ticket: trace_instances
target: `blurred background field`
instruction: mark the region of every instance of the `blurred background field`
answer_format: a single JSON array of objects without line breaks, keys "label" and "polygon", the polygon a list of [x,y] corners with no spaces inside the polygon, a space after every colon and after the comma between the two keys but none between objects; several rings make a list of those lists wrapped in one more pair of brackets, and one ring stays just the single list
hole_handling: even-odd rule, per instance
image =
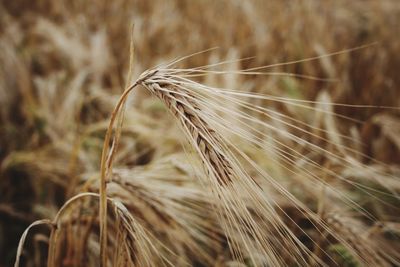
[{"label": "blurred background field", "polygon": [[[132,34],[135,46],[133,78],[152,66],[186,55],[214,47],[219,48],[181,62],[183,67],[192,67],[249,57],[253,57],[248,60],[226,64],[223,69],[232,71],[319,56],[372,43],[377,44],[355,51],[310,61],[273,68],[274,72],[288,72],[337,80],[327,82],[276,75],[267,76],[211,75],[198,79],[205,84],[304,100],[317,100],[327,95],[332,102],[356,105],[400,106],[400,2],[396,0],[384,0],[346,1],[342,0],[266,1],[207,0],[201,1],[171,0],[60,1],[40,0],[35,1],[3,0],[0,4],[0,266],[11,266],[14,261],[19,238],[26,227],[35,219],[52,218],[67,199],[79,192],[86,181],[97,176],[104,136],[111,112],[125,86],[128,71],[130,38]],[[335,171],[370,187],[388,191],[393,195],[365,195],[338,185],[380,221],[390,222],[390,237],[384,244],[395,251],[399,248],[400,219],[398,207],[400,150],[400,116],[399,111],[379,108],[360,108],[339,106],[334,109],[336,113],[362,121],[337,120],[335,129],[340,133],[357,138],[363,145],[357,145],[343,141],[345,145],[363,153],[364,157],[356,158],[362,163],[390,173],[396,178],[388,180],[387,188],[375,183],[377,178],[386,184],[386,177],[369,177],[370,173],[339,168]],[[162,103],[139,88],[128,102],[121,146],[116,159],[116,165],[127,170],[138,169],[139,174],[148,169],[149,175],[182,176],[183,182],[174,186],[198,186],[195,176],[181,166],[184,150],[181,146],[183,135]],[[41,266],[45,261],[49,230],[38,228],[28,239],[23,262],[24,266]],[[318,122],[313,112],[288,107],[283,104],[271,103],[278,111],[310,124],[317,123],[331,132],[328,123]],[[195,265],[222,266],[231,259],[224,243],[219,249],[209,253],[214,258],[206,264],[189,251],[181,252]],[[66,237],[62,266],[84,266],[67,259],[77,257]],[[254,151],[253,157],[275,175],[285,177],[284,170],[273,167],[269,159],[260,157]],[[343,266],[359,266],[343,252],[337,261]],[[311,184],[298,182],[303,192],[318,190]],[[356,216],[370,231],[377,223]],[[154,231],[164,238],[168,230],[160,223]],[[157,192],[157,186],[147,186],[144,180],[136,185]],[[138,215],[151,226],[157,224],[147,215]],[[335,153],[335,148],[323,142],[317,145]],[[165,162],[171,162],[175,169],[170,172]],[[312,207],[318,205],[313,200],[305,201]],[[87,263],[96,264],[96,259],[87,259]],[[296,193],[296,188],[289,184],[288,189]],[[132,210],[145,209],[133,205]],[[328,164],[321,159],[320,164]]]}]

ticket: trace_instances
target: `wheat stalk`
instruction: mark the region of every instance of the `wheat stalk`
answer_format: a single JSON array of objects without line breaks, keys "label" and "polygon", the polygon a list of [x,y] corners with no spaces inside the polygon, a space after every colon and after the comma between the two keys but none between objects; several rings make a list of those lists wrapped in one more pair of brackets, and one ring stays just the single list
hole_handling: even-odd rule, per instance
[{"label": "wheat stalk", "polygon": [[[329,227],[320,221],[314,213],[260,168],[234,144],[222,136],[218,127],[231,132],[250,142],[262,147],[264,146],[251,130],[267,137],[245,121],[253,122],[279,134],[284,134],[292,141],[296,143],[304,142],[317,152],[326,154],[331,159],[347,166],[354,164],[349,158],[343,158],[318,146],[242,112],[225,109],[223,101],[230,101],[245,109],[259,113],[281,123],[297,129],[293,124],[294,119],[285,117],[272,117],[269,109],[257,106],[251,106],[237,97],[245,97],[275,101],[303,108],[309,108],[308,103],[325,105],[325,101],[297,101],[285,98],[212,88],[193,81],[188,78],[210,74],[226,74],[227,72],[206,70],[209,66],[191,69],[175,69],[170,67],[185,57],[169,64],[146,71],[123,93],[112,115],[105,140],[102,159],[102,173],[100,193],[102,201],[100,205],[101,231],[101,255],[105,257],[106,245],[106,183],[110,180],[113,160],[117,145],[120,125],[114,130],[114,124],[118,117],[120,122],[125,101],[130,92],[139,85],[144,87],[161,100],[178,121],[201,160],[206,173],[205,182],[222,203],[216,211],[220,217],[222,226],[229,240],[232,254],[238,259],[243,261],[243,251],[247,252],[252,262],[256,262],[253,250],[263,253],[266,257],[269,264],[280,266],[286,263],[276,251],[283,248],[292,249],[291,255],[298,264],[307,265],[307,258],[324,265],[311,251],[302,244],[277,214],[273,202],[269,196],[265,186],[260,186],[264,181],[257,181],[245,171],[238,157],[240,157],[255,169],[276,189],[294,204],[305,216],[331,233]],[[234,129],[216,113],[209,111],[210,107],[233,115],[243,125],[241,129]],[[259,71],[268,67],[261,67],[235,72],[244,75],[276,75],[277,73]],[[278,149],[278,155],[286,161],[291,162],[287,155],[295,154],[302,158],[306,158],[289,146],[279,143],[291,152],[288,153]],[[318,106],[313,110],[329,116],[336,116],[332,109]],[[283,244],[277,246],[270,238],[271,230],[283,240]],[[358,153],[336,142],[342,153]],[[314,166],[328,173],[333,173],[315,162],[305,159]],[[319,183],[325,183],[312,174],[307,171],[307,176]],[[359,207],[359,205],[346,197],[341,197],[352,206]],[[255,209],[255,216],[261,220],[257,221],[249,210],[248,203]],[[309,133],[315,137],[334,145],[332,141]],[[113,131],[116,132],[111,147],[107,147],[111,140]],[[301,75],[302,78],[321,80],[317,78]],[[244,202],[238,195],[244,195],[248,201]],[[339,134],[334,134],[334,138],[344,138]],[[102,258],[103,267],[106,263],[106,258]],[[279,74],[294,76],[288,72]],[[332,174],[345,181],[340,175]],[[333,188],[338,195],[343,194]],[[307,170],[299,168],[302,172]],[[306,133],[310,132],[301,128]]]},{"label": "wheat stalk", "polygon": [[[164,102],[174,116],[178,119],[200,157],[206,171],[208,182],[213,191],[222,202],[222,209],[217,211],[222,220],[223,227],[226,232],[231,244],[232,253],[238,259],[243,261],[242,247],[244,246],[252,261],[256,262],[255,257],[252,253],[253,248],[267,256],[269,263],[279,266],[284,264],[283,260],[277,254],[271,242],[265,234],[263,228],[272,226],[280,236],[286,239],[284,246],[298,246],[303,249],[298,250],[294,249],[293,253],[299,261],[305,261],[303,254],[308,252],[275,213],[273,208],[257,183],[243,171],[240,165],[229,151],[228,145],[214,129],[207,122],[201,109],[196,101],[196,97],[182,87],[177,79],[171,79],[175,75],[161,68],[144,72],[135,83],[124,92],[113,114],[106,138],[105,144],[109,143],[114,121],[129,92],[138,85],[142,85]],[[102,180],[101,184],[104,190],[100,190],[101,199],[105,198],[107,175],[112,167],[113,149],[116,145],[114,143],[110,151],[104,150],[103,157]],[[264,218],[257,224],[243,201],[237,198],[237,194],[241,194],[241,189],[255,203],[256,215]],[[102,219],[101,224],[101,244],[104,257],[106,249],[106,220]],[[100,218],[105,218],[106,210],[106,201],[100,208]],[[103,265],[106,266],[106,257],[102,258]],[[231,238],[237,234],[239,235],[239,240]],[[105,155],[112,160],[107,161]]]}]

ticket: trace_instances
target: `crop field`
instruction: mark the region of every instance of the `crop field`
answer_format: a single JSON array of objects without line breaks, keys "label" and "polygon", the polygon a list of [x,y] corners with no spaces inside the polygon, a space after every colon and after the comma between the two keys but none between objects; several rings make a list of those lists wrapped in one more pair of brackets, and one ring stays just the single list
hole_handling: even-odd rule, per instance
[{"label": "crop field", "polygon": [[400,2],[396,0],[217,0],[124,0],[104,1],[1,0],[0,5],[0,267],[159,266],[231,267],[364,266],[400,266]]}]

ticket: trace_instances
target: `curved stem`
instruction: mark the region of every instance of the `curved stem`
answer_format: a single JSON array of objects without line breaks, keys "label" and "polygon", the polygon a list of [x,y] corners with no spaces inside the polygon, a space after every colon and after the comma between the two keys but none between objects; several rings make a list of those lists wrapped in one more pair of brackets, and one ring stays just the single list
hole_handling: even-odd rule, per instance
[{"label": "curved stem", "polygon": [[49,240],[48,257],[47,262],[47,267],[51,267],[55,265],[56,248],[55,244],[56,244],[59,232],[59,228],[60,228],[58,224],[61,217],[64,211],[71,205],[76,201],[81,199],[81,198],[90,196],[93,197],[99,197],[99,194],[95,193],[87,192],[86,193],[82,193],[75,196],[69,199],[60,209],[57,213],[52,223],[53,227],[51,231],[50,237]]},{"label": "curved stem", "polygon": [[100,266],[103,267],[107,267],[107,255],[106,251],[107,245],[107,191],[106,193],[109,172],[112,168],[112,164],[113,154],[118,144],[118,137],[115,139],[110,156],[109,157],[110,160],[107,165],[107,157],[110,151],[109,146],[115,121],[126,101],[128,95],[139,83],[137,80],[134,84],[127,88],[121,96],[111,115],[110,122],[105,136],[102,153],[101,160],[101,164],[100,193],[99,217],[100,223],[100,259],[101,257]]},{"label": "curved stem", "polygon": [[17,250],[16,259],[14,265],[14,267],[19,267],[20,259],[25,241],[28,233],[31,228],[38,225],[42,225],[44,224],[52,226],[52,222],[51,221],[47,219],[42,219],[44,220],[39,220],[34,222],[28,226],[22,235],[19,242]]}]

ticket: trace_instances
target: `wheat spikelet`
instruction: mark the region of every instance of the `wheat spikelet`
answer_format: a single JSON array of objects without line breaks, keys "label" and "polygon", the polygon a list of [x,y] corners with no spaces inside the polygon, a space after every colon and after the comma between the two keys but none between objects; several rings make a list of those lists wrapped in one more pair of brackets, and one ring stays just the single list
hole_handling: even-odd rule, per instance
[{"label": "wheat spikelet", "polygon": [[[202,85],[187,79],[194,73],[203,74],[208,72],[197,69],[191,69],[185,70],[168,68],[169,64],[166,68],[160,67],[142,74],[137,83],[144,86],[164,103],[179,122],[201,158],[213,191],[222,202],[220,208],[217,212],[222,220],[223,228],[231,242],[232,254],[242,262],[244,250],[252,262],[256,264],[256,256],[252,249],[265,255],[267,263],[277,266],[286,264],[276,252],[283,248],[291,250],[290,256],[297,264],[308,265],[307,257],[323,266],[325,264],[303,245],[279,217],[275,210],[279,205],[271,205],[265,186],[261,187],[243,168],[237,157],[241,157],[251,165],[276,189],[294,205],[307,218],[333,235],[337,236],[333,228],[319,219],[315,213],[306,207],[295,197],[275,182],[232,143],[222,136],[216,127],[223,125],[225,130],[231,128],[214,113],[207,112],[207,104],[211,104],[210,98],[204,97],[201,91],[221,96],[224,101],[232,101],[240,106],[253,110],[263,112],[269,110],[258,106],[250,107],[242,102],[228,96],[220,90]],[[348,153],[355,153],[340,143],[342,136],[335,131],[329,130],[333,141],[322,139],[336,145],[346,157],[342,158],[311,143],[307,143],[313,150],[322,152],[345,166],[357,166]],[[229,112],[240,118],[256,122],[275,131],[274,127],[233,110],[229,111],[223,107],[223,101],[216,103],[216,108],[224,112]],[[282,98],[276,98],[260,95],[229,91],[228,94],[258,98],[269,98],[275,101],[282,101],[296,106],[305,107],[302,103],[298,103]],[[329,117],[330,124],[328,128],[336,129],[332,117],[337,115],[330,108],[326,108],[323,101],[313,103],[321,105],[313,109]],[[385,265],[387,260],[377,257],[370,257],[366,254],[362,252],[359,258],[370,264],[378,262]],[[248,129],[256,129],[244,123],[247,130],[234,132],[247,139],[251,136]],[[237,196],[242,193],[254,209],[255,213],[251,214],[247,205]],[[289,133],[287,137],[297,143],[305,141]],[[283,243],[278,246],[270,237],[276,234]],[[360,207],[345,196],[343,200],[351,206]],[[247,74],[267,74],[256,72],[251,69],[238,73]],[[312,174],[307,175],[319,183],[324,183]],[[333,172],[314,163],[316,167],[329,173]],[[261,145],[256,138],[247,140]],[[239,241],[235,237],[235,232],[239,233]],[[286,156],[282,156],[285,161],[290,161]],[[334,175],[344,181],[342,176]],[[340,195],[335,189],[328,185],[332,189]],[[279,117],[271,119],[277,121]],[[260,218],[259,222],[254,218]]]},{"label": "wheat spikelet", "polygon": [[[267,199],[263,195],[263,191],[251,177],[242,171],[240,166],[231,153],[226,142],[208,123],[196,101],[196,97],[190,94],[190,90],[183,90],[179,83],[170,79],[170,73],[159,70],[154,70],[143,74],[138,83],[145,87],[162,100],[172,113],[179,121],[187,134],[191,143],[199,154],[207,174],[208,183],[213,191],[222,202],[221,208],[217,211],[223,223],[223,227],[226,232],[231,244],[232,254],[240,260],[244,260],[243,250],[253,263],[257,263],[254,251],[264,254],[268,262],[276,266],[285,264],[277,253],[278,246],[264,233],[275,230],[277,235],[282,237],[284,241],[283,247],[292,248],[298,245],[301,249],[294,249],[292,254],[299,262],[304,261],[303,253],[307,254],[307,251],[278,217]],[[249,209],[239,196],[244,191],[244,196],[250,199],[256,214],[260,219],[257,223]]]}]

